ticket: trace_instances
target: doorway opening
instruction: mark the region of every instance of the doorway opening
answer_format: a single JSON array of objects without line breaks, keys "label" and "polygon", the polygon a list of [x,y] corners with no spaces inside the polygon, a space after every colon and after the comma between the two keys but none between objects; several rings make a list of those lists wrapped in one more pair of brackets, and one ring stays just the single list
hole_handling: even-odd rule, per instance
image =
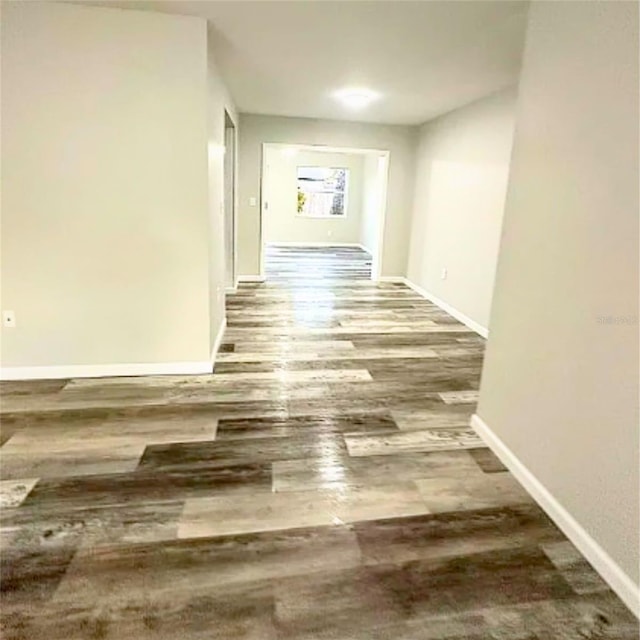
[{"label": "doorway opening", "polygon": [[228,112],[225,109],[225,134],[224,177],[224,233],[225,255],[225,285],[227,292],[235,292],[237,288],[237,254],[236,250],[237,240],[235,193],[236,147],[236,132],[235,125]]},{"label": "doorway opening", "polygon": [[389,151],[385,150],[297,144],[264,143],[262,149],[260,268],[262,278],[273,279],[285,273],[292,276],[297,268],[300,276],[316,279],[342,277],[366,278],[375,281],[380,280],[384,225],[386,210]]}]

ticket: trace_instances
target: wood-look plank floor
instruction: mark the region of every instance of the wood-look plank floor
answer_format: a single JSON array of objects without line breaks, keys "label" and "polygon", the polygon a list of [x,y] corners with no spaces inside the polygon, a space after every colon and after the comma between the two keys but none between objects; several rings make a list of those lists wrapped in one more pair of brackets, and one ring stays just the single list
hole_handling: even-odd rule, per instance
[{"label": "wood-look plank floor", "polygon": [[315,246],[299,247],[274,244],[266,246],[265,261],[265,270],[269,281],[289,281],[293,279],[298,281],[305,280],[314,282],[328,278],[345,278],[363,280],[371,279],[372,258],[370,254],[357,247],[319,247]]},{"label": "wood-look plank floor", "polygon": [[2,638],[9,640],[103,639],[255,640],[532,640],[637,639],[637,621],[468,426],[477,395],[485,341],[406,287],[390,283],[375,285],[366,279],[368,255],[355,249],[274,249],[269,252],[266,284],[244,285],[228,301],[228,326],[214,375],[2,383],[0,538],[2,549]]}]

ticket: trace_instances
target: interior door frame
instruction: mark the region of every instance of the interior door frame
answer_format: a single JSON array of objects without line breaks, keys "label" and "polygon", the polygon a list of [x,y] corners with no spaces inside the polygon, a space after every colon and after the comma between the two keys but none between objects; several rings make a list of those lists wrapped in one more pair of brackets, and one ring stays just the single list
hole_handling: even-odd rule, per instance
[{"label": "interior door frame", "polygon": [[382,277],[382,262],[384,246],[384,233],[387,209],[388,179],[390,160],[390,151],[383,151],[378,156],[378,178],[380,181],[379,187],[380,191],[379,197],[380,209],[378,221],[377,237],[378,235],[377,250],[372,257],[372,281],[379,282]]},{"label": "interior door frame", "polygon": [[388,177],[390,162],[390,150],[348,147],[337,147],[325,145],[294,143],[290,144],[281,142],[264,142],[261,146],[259,222],[259,280],[266,281],[265,260],[265,212],[268,205],[268,175],[267,152],[270,147],[289,147],[302,150],[335,153],[352,153],[361,155],[370,154],[376,154],[380,160],[384,160],[384,168],[381,172],[380,199],[381,209],[378,216],[378,226],[377,233],[378,239],[377,250],[372,257],[371,281],[378,282],[382,279],[382,260],[384,248],[384,231],[388,204],[387,200],[388,192]]},{"label": "interior door frame", "polygon": [[[232,253],[231,264],[231,287],[227,281],[227,258],[225,254],[225,287],[228,292],[236,292],[238,282],[238,255],[237,246],[238,242],[237,203],[237,126],[231,114],[225,109],[224,114],[224,145],[225,149],[223,187],[225,208],[224,225],[224,240],[225,252],[229,247]],[[230,247],[227,246],[228,235],[227,223],[231,221]],[[229,186],[227,182],[229,170],[231,174]],[[226,211],[227,205],[231,206],[231,212]],[[227,185],[230,189],[227,203]]]},{"label": "interior door frame", "polygon": [[259,277],[262,281],[266,280],[265,255],[265,225],[264,214],[267,209],[268,203],[267,193],[268,189],[268,176],[267,153],[268,146],[274,143],[262,143],[261,148],[260,183],[259,216]]}]

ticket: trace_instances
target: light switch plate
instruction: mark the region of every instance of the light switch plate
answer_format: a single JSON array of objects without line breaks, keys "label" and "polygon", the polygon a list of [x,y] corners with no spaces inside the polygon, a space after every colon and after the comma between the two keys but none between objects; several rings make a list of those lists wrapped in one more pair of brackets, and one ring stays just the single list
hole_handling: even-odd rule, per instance
[{"label": "light switch plate", "polygon": [[14,310],[6,310],[2,312],[3,326],[5,327],[12,328],[16,327],[16,318]]}]

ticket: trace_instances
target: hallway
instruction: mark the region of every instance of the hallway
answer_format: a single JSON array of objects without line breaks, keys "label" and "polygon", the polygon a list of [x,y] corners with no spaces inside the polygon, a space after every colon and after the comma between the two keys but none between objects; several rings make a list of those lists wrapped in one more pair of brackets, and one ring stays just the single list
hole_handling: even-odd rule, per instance
[{"label": "hallway", "polygon": [[324,273],[314,278],[304,266],[317,260],[319,251],[280,250],[271,252],[267,284],[243,284],[227,302],[228,325],[214,375],[95,379],[3,383],[2,457],[3,639],[55,640],[79,638],[309,640],[525,640],[636,639],[638,623],[468,427],[477,396],[485,341],[402,284],[375,284],[361,277],[362,263],[345,267],[345,252],[324,251]]}]

